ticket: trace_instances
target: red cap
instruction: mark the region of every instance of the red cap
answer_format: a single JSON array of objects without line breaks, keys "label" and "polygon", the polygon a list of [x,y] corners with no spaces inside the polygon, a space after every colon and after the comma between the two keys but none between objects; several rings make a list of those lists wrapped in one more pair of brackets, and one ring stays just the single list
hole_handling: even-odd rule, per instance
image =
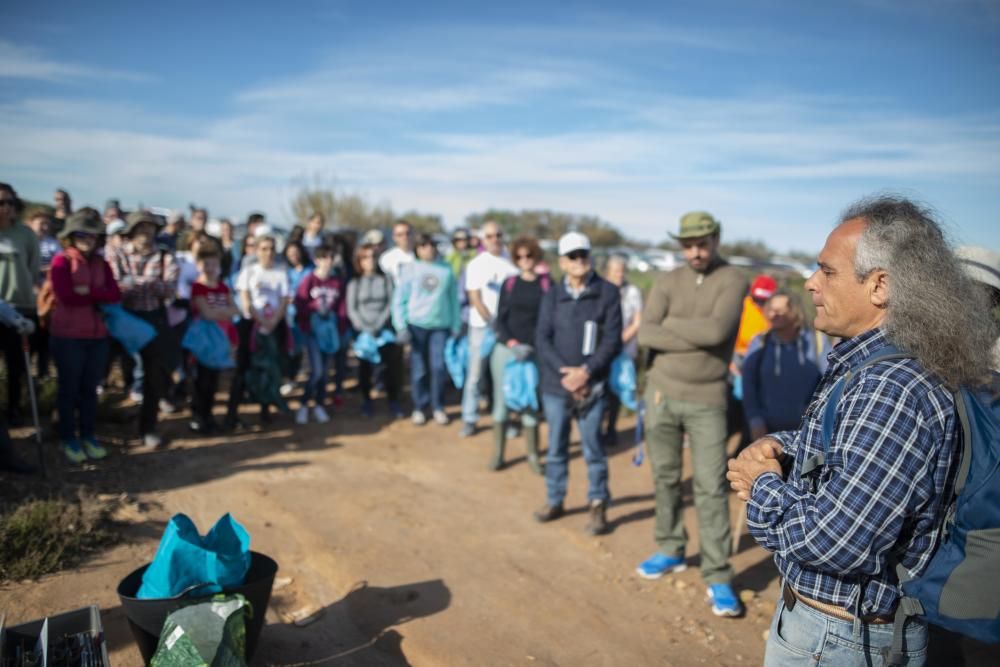
[{"label": "red cap", "polygon": [[774,294],[777,289],[777,283],[773,277],[766,275],[759,275],[754,280],[750,289],[750,293],[753,298],[762,300],[770,298]]}]

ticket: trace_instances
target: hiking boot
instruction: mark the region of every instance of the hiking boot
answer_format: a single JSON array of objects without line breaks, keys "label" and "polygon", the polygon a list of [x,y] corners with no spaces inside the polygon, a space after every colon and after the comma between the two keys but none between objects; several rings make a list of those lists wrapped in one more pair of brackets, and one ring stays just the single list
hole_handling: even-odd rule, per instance
[{"label": "hiking boot", "polygon": [[503,466],[503,461],[506,437],[506,430],[503,424],[499,423],[493,424],[494,448],[493,455],[487,468],[492,471],[499,471]]},{"label": "hiking boot", "polygon": [[313,409],[313,417],[317,423],[322,424],[329,422],[330,418],[328,414],[324,408],[320,405],[316,405]]},{"label": "hiking boot", "polygon": [[605,501],[599,500],[592,500],[589,506],[589,519],[586,529],[589,534],[593,536],[603,535],[608,532],[609,527],[606,518],[606,505]]},{"label": "hiking boot", "polygon": [[433,419],[438,425],[445,426],[450,423],[450,419],[447,414],[444,410],[435,410],[433,413]]},{"label": "hiking boot", "polygon": [[684,571],[687,566],[683,557],[673,556],[668,556],[659,552],[657,552],[639,565],[636,570],[639,576],[648,579],[657,579],[668,573],[678,573]]},{"label": "hiking boot", "polygon": [[414,410],[411,415],[411,419],[413,424],[419,426],[426,424],[427,418],[423,411],[419,410]]},{"label": "hiking boot", "polygon": [[549,505],[547,504],[540,509],[534,512],[533,516],[536,521],[540,523],[546,523],[558,519],[564,515],[564,509],[562,503],[555,505]]},{"label": "hiking boot", "polygon": [[307,405],[302,405],[296,412],[295,422],[299,425],[304,425],[308,423],[309,419],[309,411]]},{"label": "hiking boot", "polygon": [[108,451],[93,438],[84,438],[82,441],[82,448],[84,452],[89,459],[98,460],[105,459],[108,455]]},{"label": "hiking boot", "polygon": [[538,425],[525,428],[525,437],[528,454],[527,459],[529,465],[533,472],[539,475],[544,475],[544,469],[539,460],[538,441]]},{"label": "hiking boot", "polygon": [[459,433],[459,437],[464,438],[473,436],[476,432],[476,424],[468,422],[463,422],[463,425]]},{"label": "hiking boot", "polygon": [[730,584],[724,583],[719,584],[713,584],[708,587],[708,597],[712,607],[712,611],[714,615],[722,617],[738,617],[745,613],[741,602],[733,590]]},{"label": "hiking boot", "polygon": [[81,464],[87,461],[87,455],[82,449],[79,442],[75,440],[71,440],[62,442],[62,450],[68,460],[72,463],[77,464]]}]

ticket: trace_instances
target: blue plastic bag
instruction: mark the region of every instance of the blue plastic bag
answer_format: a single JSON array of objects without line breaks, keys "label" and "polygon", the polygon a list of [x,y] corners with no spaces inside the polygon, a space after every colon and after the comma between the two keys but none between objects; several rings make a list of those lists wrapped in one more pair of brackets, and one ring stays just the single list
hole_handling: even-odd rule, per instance
[{"label": "blue plastic bag", "polygon": [[377,364],[381,362],[381,355],[378,349],[387,344],[393,343],[397,340],[394,334],[390,329],[385,329],[376,336],[372,336],[370,333],[362,332],[357,336],[352,345],[356,357],[360,360],[373,364]]},{"label": "blue plastic bag", "polygon": [[189,325],[181,342],[181,347],[191,352],[200,364],[211,369],[222,369],[231,368],[235,366],[231,353],[230,341],[220,325],[214,321],[197,318]]},{"label": "blue plastic bag", "polygon": [[520,361],[512,359],[504,366],[503,383],[503,390],[507,407],[515,411],[520,411],[530,408],[535,411],[539,410],[537,395],[539,380],[539,373],[536,364],[531,361]]},{"label": "blue plastic bag", "polygon": [[337,318],[333,316],[322,317],[319,313],[314,312],[310,317],[310,321],[311,335],[315,337],[322,353],[327,354],[335,354],[340,348],[341,344],[339,332],[337,326]]},{"label": "blue plastic bag", "polygon": [[110,335],[119,341],[129,355],[135,355],[155,338],[157,334],[156,328],[145,320],[128,312],[119,304],[105,304],[101,306],[104,317],[104,321]]},{"label": "blue plastic bag", "polygon": [[496,333],[491,327],[487,327],[480,346],[479,354],[481,359],[487,359],[491,354],[496,342]]},{"label": "blue plastic bag", "polygon": [[175,597],[196,584],[208,584],[191,591],[192,596],[199,597],[217,593],[224,589],[243,584],[251,562],[249,533],[228,513],[219,519],[204,538],[200,536],[194,522],[184,514],[177,514],[172,517],[166,527],[154,559],[143,575],[142,583],[136,597],[142,599],[158,599]]},{"label": "blue plastic bag", "polygon": [[637,399],[636,395],[637,383],[635,368],[633,361],[626,353],[622,352],[612,362],[609,380],[611,391],[616,394],[623,405],[630,410],[637,411]]},{"label": "blue plastic bag", "polygon": [[466,371],[468,365],[469,351],[469,346],[467,336],[462,336],[458,338],[452,337],[446,341],[444,353],[446,367],[451,378],[454,384],[457,389],[462,389],[465,381]]}]

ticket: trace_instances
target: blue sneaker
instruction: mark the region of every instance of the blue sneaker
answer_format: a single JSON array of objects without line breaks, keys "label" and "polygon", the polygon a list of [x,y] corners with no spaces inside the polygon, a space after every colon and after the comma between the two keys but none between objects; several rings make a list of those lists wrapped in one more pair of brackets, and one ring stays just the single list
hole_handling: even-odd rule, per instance
[{"label": "blue sneaker", "polygon": [[637,568],[637,573],[642,577],[648,579],[657,579],[668,573],[676,573],[684,571],[687,567],[683,557],[668,556],[656,551],[655,554],[640,564]]},{"label": "blue sneaker", "polygon": [[712,604],[712,611],[716,616],[725,617],[740,617],[744,612],[743,605],[729,584],[711,584],[708,589],[708,593],[709,599]]}]

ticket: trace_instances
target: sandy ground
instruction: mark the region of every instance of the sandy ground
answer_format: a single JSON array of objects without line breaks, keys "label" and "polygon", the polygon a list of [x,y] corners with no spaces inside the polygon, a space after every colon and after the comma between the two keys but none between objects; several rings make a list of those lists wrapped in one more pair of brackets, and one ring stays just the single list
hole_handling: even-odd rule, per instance
[{"label": "sandy ground", "polygon": [[[746,618],[722,619],[712,616],[697,568],[652,582],[636,577],[634,567],[652,552],[653,503],[649,466],[634,467],[628,446],[610,452],[612,501],[608,514],[614,531],[598,539],[585,534],[586,469],[575,444],[566,517],[547,526],[535,523],[530,514],[544,502],[544,482],[525,465],[523,439],[513,440],[508,449],[508,467],[498,473],[485,470],[492,438],[485,430],[467,441],[457,438],[459,425],[414,427],[408,420],[392,422],[383,413],[368,421],[358,417],[354,398],[328,424],[293,428],[289,418],[232,438],[188,439],[182,416],[173,417],[166,426],[175,439],[168,449],[147,454],[116,445],[111,458],[96,468],[73,470],[52,455],[53,484],[84,484],[110,495],[127,492],[118,511],[126,541],[73,570],[0,588],[0,604],[10,624],[89,604],[100,605],[114,665],[141,665],[115,591],[119,580],[152,557],[166,518],[177,511],[190,515],[204,531],[224,512],[232,512],[252,533],[253,548],[278,560],[283,586],[274,593],[254,664],[413,665],[750,665],[762,662],[765,633],[779,590],[769,557],[744,534],[734,559],[737,586],[749,599]],[[689,532],[697,538],[689,477],[685,478]],[[301,628],[289,621],[293,612],[317,612],[317,620]],[[631,421],[625,420],[622,442],[631,442]],[[687,552],[692,564],[698,563],[695,539]],[[127,427],[113,427],[106,433],[112,441]],[[743,505],[733,498],[730,503],[734,520]]]}]

